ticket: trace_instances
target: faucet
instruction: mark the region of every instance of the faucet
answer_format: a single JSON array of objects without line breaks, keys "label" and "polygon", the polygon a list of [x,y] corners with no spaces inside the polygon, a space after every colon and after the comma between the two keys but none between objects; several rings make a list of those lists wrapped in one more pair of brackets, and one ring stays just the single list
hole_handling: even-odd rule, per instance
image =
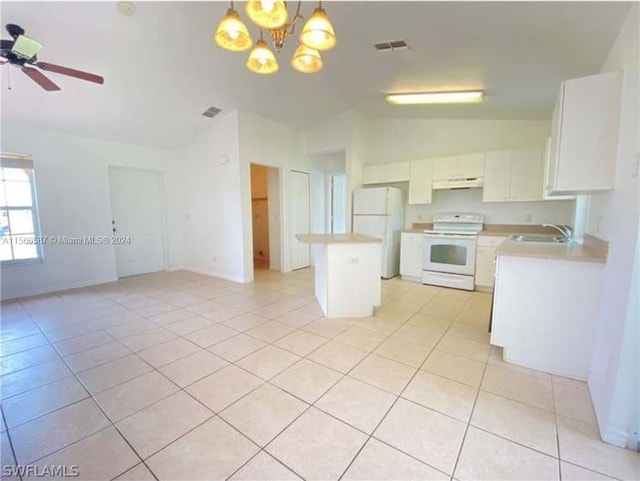
[{"label": "faucet", "polygon": [[543,227],[550,227],[554,228],[563,234],[565,240],[571,240],[572,238],[572,231],[570,227],[562,225],[550,224],[543,224]]}]

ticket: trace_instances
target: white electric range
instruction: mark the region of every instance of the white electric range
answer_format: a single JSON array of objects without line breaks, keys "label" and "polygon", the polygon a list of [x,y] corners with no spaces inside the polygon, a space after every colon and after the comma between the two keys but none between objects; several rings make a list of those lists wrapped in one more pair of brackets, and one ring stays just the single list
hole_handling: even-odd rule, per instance
[{"label": "white electric range", "polygon": [[422,283],[427,284],[467,290],[475,290],[475,263],[478,232],[482,231],[485,217],[481,214],[469,213],[442,213],[433,217],[433,230],[424,230],[424,255]]}]

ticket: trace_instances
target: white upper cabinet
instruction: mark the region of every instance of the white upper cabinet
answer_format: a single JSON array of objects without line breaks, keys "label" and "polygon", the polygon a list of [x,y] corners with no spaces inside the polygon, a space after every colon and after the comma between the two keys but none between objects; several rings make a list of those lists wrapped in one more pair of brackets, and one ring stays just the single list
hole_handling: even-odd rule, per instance
[{"label": "white upper cabinet", "polygon": [[551,138],[548,183],[545,189],[550,193],[581,193],[613,189],[618,138],[621,88],[621,75],[615,72],[564,81],[561,85],[552,118],[552,133]]},{"label": "white upper cabinet", "polygon": [[458,156],[457,169],[458,167],[458,176],[464,178],[480,178],[484,176],[485,164],[485,152],[477,153],[462,155]]},{"label": "white upper cabinet", "polygon": [[451,156],[447,157],[440,157],[432,159],[433,163],[433,178],[437,180],[450,179],[456,178],[457,174],[457,156]]},{"label": "white upper cabinet", "polygon": [[495,151],[486,153],[483,193],[483,202],[508,202],[510,197],[511,167],[512,151]]},{"label": "white upper cabinet", "polygon": [[483,194],[483,202],[503,202],[536,201],[542,200],[543,161],[543,148],[532,148],[504,151],[486,152]]},{"label": "white upper cabinet", "polygon": [[468,178],[478,178],[483,176],[485,168],[485,152],[477,153],[454,156],[433,158],[433,176],[434,180],[442,180]]},{"label": "white upper cabinet", "polygon": [[544,156],[542,147],[538,148],[534,148],[514,150],[512,154],[510,191],[510,201],[538,201],[542,199],[543,167]]},{"label": "white upper cabinet", "polygon": [[410,164],[410,176],[409,183],[408,204],[430,204],[432,201],[432,159],[424,159],[422,160],[412,161]]},{"label": "white upper cabinet", "polygon": [[410,162],[399,162],[395,163],[371,165],[363,166],[362,180],[363,184],[393,183],[394,182],[405,182],[409,180]]}]

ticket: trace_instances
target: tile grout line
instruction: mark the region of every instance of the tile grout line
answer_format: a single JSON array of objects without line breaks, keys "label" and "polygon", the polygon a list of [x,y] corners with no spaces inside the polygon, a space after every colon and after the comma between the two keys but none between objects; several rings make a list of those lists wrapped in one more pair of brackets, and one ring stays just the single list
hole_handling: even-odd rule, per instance
[{"label": "tile grout line", "polygon": [[[19,466],[15,451],[12,440],[10,435],[9,428],[6,422],[5,414],[4,413],[4,409],[0,405],[0,414],[2,417],[2,421],[6,429],[6,434],[11,452],[13,461],[15,466]],[[20,471],[18,471],[18,477],[20,481],[23,479],[22,475]],[[4,465],[3,468],[4,470]]]}]

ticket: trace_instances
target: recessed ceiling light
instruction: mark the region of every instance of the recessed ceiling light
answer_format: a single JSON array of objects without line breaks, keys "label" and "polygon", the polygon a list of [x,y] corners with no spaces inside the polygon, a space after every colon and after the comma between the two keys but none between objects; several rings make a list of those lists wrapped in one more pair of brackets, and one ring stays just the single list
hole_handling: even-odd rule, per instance
[{"label": "recessed ceiling light", "polygon": [[121,1],[117,3],[117,8],[118,12],[125,16],[131,16],[136,12],[136,8],[134,4],[130,2],[126,1]]},{"label": "recessed ceiling light", "polygon": [[389,94],[385,96],[388,103],[401,105],[422,104],[457,103],[477,103],[483,101],[483,91],[460,91],[456,92],[439,92],[417,93]]}]

